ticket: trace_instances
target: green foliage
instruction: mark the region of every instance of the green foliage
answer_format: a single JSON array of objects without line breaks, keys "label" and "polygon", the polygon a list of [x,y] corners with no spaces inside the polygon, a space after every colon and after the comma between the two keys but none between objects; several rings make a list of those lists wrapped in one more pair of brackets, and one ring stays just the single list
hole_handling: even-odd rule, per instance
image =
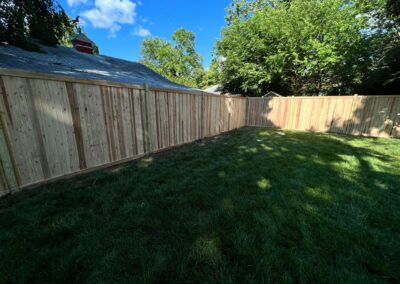
[{"label": "green foliage", "polygon": [[213,58],[210,65],[209,69],[206,71],[201,84],[201,87],[205,87],[209,86],[218,85],[221,83],[221,62],[219,62],[218,58]]},{"label": "green foliage", "polygon": [[399,25],[400,23],[400,1],[396,0],[387,0],[387,11],[390,17],[392,17]]},{"label": "green foliage", "polygon": [[385,1],[376,0],[362,2],[362,8],[373,15],[375,20],[373,25],[374,33],[374,39],[379,45],[379,49],[377,49],[374,55],[374,59],[366,72],[360,87],[360,92],[366,94],[399,94],[400,88],[400,15],[400,2],[389,0]]},{"label": "green foliage", "polygon": [[242,128],[234,133],[206,142],[197,143],[139,161],[111,171],[101,171],[18,193],[0,200],[0,283],[309,283],[400,283],[400,241],[400,140],[363,138],[250,128]]},{"label": "green foliage", "polygon": [[256,11],[260,11],[266,7],[274,7],[280,3],[287,3],[292,0],[236,0],[232,0],[231,4],[227,10],[227,15],[225,19],[229,25],[245,20],[252,16]]},{"label": "green foliage", "polygon": [[391,31],[387,27],[388,20],[384,15],[385,2],[381,0],[368,1],[364,0],[353,1],[337,0],[294,0],[290,1],[268,0],[241,1],[234,1],[227,15],[228,26],[222,31],[222,38],[216,45],[216,54],[226,58],[221,71],[222,82],[227,90],[236,93],[242,93],[251,96],[259,96],[273,90],[284,95],[307,95],[348,94],[365,88],[366,77],[377,69]]},{"label": "green foliage", "polygon": [[400,94],[400,40],[395,40],[388,44],[383,50],[380,56],[378,61],[371,66],[369,71],[363,79],[363,83],[360,87],[360,92],[364,94],[374,94],[378,95],[385,94]]},{"label": "green foliage", "polygon": [[172,36],[173,43],[157,37],[146,39],[142,42],[141,52],[142,56],[140,62],[172,81],[181,84],[193,87],[201,87],[204,75],[204,71],[202,65],[202,58],[195,50],[195,37],[194,33],[183,29],[178,29]]},{"label": "green foliage", "polygon": [[72,25],[69,18],[59,4],[53,0],[2,0],[0,3],[0,42],[6,42],[26,49],[39,50],[38,45],[31,39],[36,39],[42,44],[52,46],[58,44],[64,35],[72,30]]}]

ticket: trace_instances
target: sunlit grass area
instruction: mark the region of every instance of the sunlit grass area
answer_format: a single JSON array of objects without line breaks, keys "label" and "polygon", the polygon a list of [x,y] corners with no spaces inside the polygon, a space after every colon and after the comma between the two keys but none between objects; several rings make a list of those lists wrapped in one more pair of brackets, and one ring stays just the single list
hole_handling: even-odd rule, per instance
[{"label": "sunlit grass area", "polygon": [[94,173],[0,199],[0,282],[80,282],[185,283],[258,283],[273,282],[296,283],[359,283],[400,282],[400,140],[360,138],[253,128],[243,128],[237,131],[209,141],[196,143],[162,154],[131,163],[119,169]]}]

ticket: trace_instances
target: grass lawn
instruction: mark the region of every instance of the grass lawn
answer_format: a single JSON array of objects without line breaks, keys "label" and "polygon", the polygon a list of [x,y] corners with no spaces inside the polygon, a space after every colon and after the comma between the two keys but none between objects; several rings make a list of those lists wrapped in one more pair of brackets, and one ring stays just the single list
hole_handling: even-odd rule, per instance
[{"label": "grass lawn", "polygon": [[250,128],[242,129],[206,142],[200,142],[129,164],[117,170],[99,172],[45,186],[40,189],[23,192],[0,200],[0,282],[76,282],[187,283],[263,283],[267,282],[302,283],[379,283],[400,281],[400,140],[361,138]]}]

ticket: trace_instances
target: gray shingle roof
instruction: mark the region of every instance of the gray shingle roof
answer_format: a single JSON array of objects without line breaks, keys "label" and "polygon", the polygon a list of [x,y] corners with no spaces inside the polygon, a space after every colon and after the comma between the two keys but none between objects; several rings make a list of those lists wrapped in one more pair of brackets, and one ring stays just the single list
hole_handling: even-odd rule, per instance
[{"label": "gray shingle roof", "polygon": [[104,80],[130,84],[148,84],[150,87],[172,89],[187,91],[201,91],[196,89],[173,83],[140,63],[132,62],[102,55],[92,55],[79,52],[72,48],[60,47],[62,46],[54,47],[41,46],[45,53],[31,52],[12,46],[4,45],[0,45],[0,68],[10,68],[43,73],[53,74],[90,79]]},{"label": "gray shingle roof", "polygon": [[94,42],[88,38],[85,34],[81,33],[77,34],[72,40],[72,41],[76,40],[80,40],[86,42],[88,42],[94,44]]}]

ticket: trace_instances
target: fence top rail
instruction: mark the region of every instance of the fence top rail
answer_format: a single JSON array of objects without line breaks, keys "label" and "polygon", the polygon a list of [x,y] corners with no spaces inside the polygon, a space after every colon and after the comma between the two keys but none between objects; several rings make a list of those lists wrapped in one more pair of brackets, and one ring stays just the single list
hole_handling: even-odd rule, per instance
[{"label": "fence top rail", "polygon": [[241,97],[225,95],[219,95],[198,90],[194,90],[192,91],[188,90],[184,90],[169,88],[153,87],[150,85],[133,84],[123,83],[112,81],[83,78],[78,77],[54,74],[42,73],[17,69],[4,68],[0,68],[0,75],[6,76],[17,77],[32,79],[38,79],[56,81],[62,81],[67,82],[87,84],[103,86],[112,87],[128,88],[140,90],[147,90],[159,92],[176,93],[194,95],[199,95],[216,97],[223,98],[242,99],[246,99],[246,97]]},{"label": "fence top rail", "polygon": [[301,96],[273,97],[247,97],[247,99],[252,100],[256,100],[275,99],[294,99],[298,98],[303,99],[317,99],[336,98],[358,98],[356,97],[363,98],[386,98],[384,97],[392,98],[396,98],[400,97],[400,94],[394,94],[392,95],[372,95],[368,96],[364,95],[358,95],[334,96]]}]

